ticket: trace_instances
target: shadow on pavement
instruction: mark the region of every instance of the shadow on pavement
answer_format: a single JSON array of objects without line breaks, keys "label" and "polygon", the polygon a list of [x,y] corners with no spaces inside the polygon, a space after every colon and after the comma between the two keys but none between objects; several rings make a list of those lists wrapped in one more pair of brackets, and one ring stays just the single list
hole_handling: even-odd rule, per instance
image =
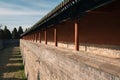
[{"label": "shadow on pavement", "polygon": [[[20,53],[19,47],[15,47],[11,46],[13,47],[8,47],[0,51],[0,80],[26,80],[24,77],[23,79],[24,67],[22,64],[23,60],[22,61],[22,57]],[[17,76],[21,76],[22,77],[17,77]],[[19,73],[20,71],[20,75]]]}]

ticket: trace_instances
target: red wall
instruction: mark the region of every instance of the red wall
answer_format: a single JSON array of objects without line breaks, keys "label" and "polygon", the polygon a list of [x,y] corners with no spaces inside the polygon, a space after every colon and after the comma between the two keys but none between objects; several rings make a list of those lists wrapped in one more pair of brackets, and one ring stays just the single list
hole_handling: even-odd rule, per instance
[{"label": "red wall", "polygon": [[[80,22],[79,20],[79,38],[80,42],[85,43],[90,43],[101,44],[105,44],[120,45],[120,13],[119,15],[120,11],[120,7],[118,3],[118,5],[111,4],[106,6],[105,6],[97,9],[93,11],[87,13],[81,20]],[[119,2],[120,4],[120,1]]]},{"label": "red wall", "polygon": [[[81,19],[78,23],[79,27],[79,42],[82,43],[100,44],[116,45],[120,45],[120,4],[119,6],[120,2],[120,1],[116,1],[111,4],[98,8],[92,11],[86,13]],[[58,41],[59,42],[75,43],[74,42],[74,33],[75,35],[74,28],[74,22],[73,20],[69,21],[71,20],[67,21],[61,23],[56,26],[53,27],[57,27]],[[52,28],[48,29],[47,30],[47,40],[50,41],[54,41],[54,29]],[[44,32],[42,31],[41,37],[42,35],[42,40],[44,40]]]},{"label": "red wall", "polygon": [[43,31],[41,31],[41,40],[44,41],[45,39],[45,32]]},{"label": "red wall", "polygon": [[69,43],[74,42],[74,23],[71,21],[66,21],[68,22],[64,22],[60,24],[57,26],[55,27],[57,27],[58,41],[59,42],[71,42]]},{"label": "red wall", "polygon": [[47,30],[47,41],[54,42],[54,28],[50,28],[48,29]]}]

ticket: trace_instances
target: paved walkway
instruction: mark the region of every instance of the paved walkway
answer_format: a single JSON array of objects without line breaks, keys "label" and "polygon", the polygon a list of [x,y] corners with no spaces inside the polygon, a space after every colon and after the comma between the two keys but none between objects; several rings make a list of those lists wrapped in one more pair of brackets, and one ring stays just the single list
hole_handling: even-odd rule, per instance
[{"label": "paved walkway", "polygon": [[22,58],[20,52],[19,47],[8,47],[10,48],[6,48],[2,50],[0,50],[0,80],[25,80],[24,69],[24,67],[22,63]]}]

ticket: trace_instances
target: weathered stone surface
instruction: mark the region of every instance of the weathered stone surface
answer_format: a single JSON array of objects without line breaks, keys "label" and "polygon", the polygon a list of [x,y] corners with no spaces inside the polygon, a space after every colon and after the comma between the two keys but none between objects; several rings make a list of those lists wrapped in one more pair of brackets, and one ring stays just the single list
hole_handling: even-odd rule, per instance
[{"label": "weathered stone surface", "polygon": [[80,51],[84,51],[89,53],[93,53],[99,55],[108,57],[113,58],[120,58],[120,46],[110,45],[104,45],[90,44],[80,44],[80,48],[79,46]]},{"label": "weathered stone surface", "polygon": [[[94,54],[103,56],[113,58],[120,58],[120,46],[110,45],[105,45],[91,44],[79,44],[79,51],[84,51],[85,52]],[[75,47],[73,43],[59,42],[58,45],[58,47],[68,48],[69,49],[73,49],[74,51]]]},{"label": "weathered stone surface", "polygon": [[[120,58],[120,46],[112,45],[105,45],[91,44],[86,44],[80,43],[79,46],[79,51],[84,51],[85,52],[94,54],[103,56],[113,58]],[[66,48],[74,50],[75,48],[75,47],[74,43],[62,42],[58,42],[58,47],[62,48]],[[48,40],[47,44],[53,46],[56,44],[53,42],[49,42]],[[45,44],[45,41],[42,40],[41,43],[44,44]],[[38,41],[37,41],[38,43],[40,42]]]},{"label": "weathered stone surface", "polygon": [[26,75],[28,76],[28,80],[120,80],[120,66],[119,59],[112,59],[99,56],[88,54],[82,52],[69,50],[61,48],[52,47],[47,45],[35,43],[29,41],[21,40],[21,44],[20,44],[25,66]]}]

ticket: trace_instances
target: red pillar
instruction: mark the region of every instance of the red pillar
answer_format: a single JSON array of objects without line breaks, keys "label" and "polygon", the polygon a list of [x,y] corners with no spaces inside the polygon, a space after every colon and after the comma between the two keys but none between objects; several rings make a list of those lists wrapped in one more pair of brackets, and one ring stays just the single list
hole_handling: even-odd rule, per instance
[{"label": "red pillar", "polygon": [[33,38],[31,33],[31,35],[31,42],[32,40]]},{"label": "red pillar", "polygon": [[31,40],[31,33],[30,35],[30,42]]},{"label": "red pillar", "polygon": [[78,22],[79,21],[75,20],[75,26],[74,24],[75,28],[75,50],[79,51],[77,50],[79,50],[79,33],[78,26],[79,28],[78,23]]},{"label": "red pillar", "polygon": [[34,32],[32,35],[32,41],[34,41]]},{"label": "red pillar", "polygon": [[37,43],[37,38],[38,36],[36,31],[35,36],[36,41]]},{"label": "red pillar", "polygon": [[54,38],[55,46],[57,46],[57,28],[54,28]]},{"label": "red pillar", "polygon": [[34,32],[33,34],[33,43],[34,41]]},{"label": "red pillar", "polygon": [[47,30],[45,30],[45,43],[47,46]]},{"label": "red pillar", "polygon": [[35,31],[34,33],[34,42],[35,40]]},{"label": "red pillar", "polygon": [[33,43],[34,41],[34,32],[33,34]]},{"label": "red pillar", "polygon": [[41,30],[39,33],[39,41],[41,44]]},{"label": "red pillar", "polygon": [[32,40],[32,33],[31,35],[31,42]]}]

